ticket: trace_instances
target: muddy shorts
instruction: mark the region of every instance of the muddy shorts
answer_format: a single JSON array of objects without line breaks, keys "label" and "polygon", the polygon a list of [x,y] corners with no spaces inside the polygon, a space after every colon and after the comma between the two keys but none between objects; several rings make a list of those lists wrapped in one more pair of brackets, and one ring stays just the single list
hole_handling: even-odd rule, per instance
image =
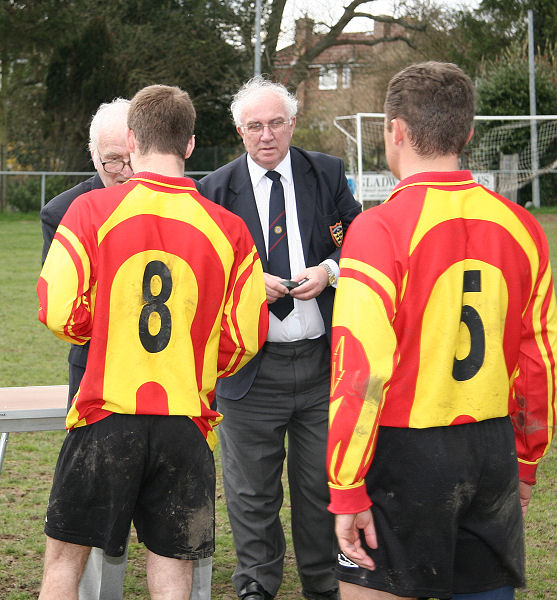
[{"label": "muddy shorts", "polygon": [[215,469],[213,455],[199,429],[190,418],[181,416],[128,415],[113,414],[96,423],[70,431],[66,437],[59,456],[48,506],[44,533],[53,538],[70,543],[101,548],[110,556],[120,556],[124,552],[132,519],[136,528],[138,540],[154,553],[167,557],[191,560],[212,556],[214,549]]},{"label": "muddy shorts", "polygon": [[524,585],[523,523],[518,490],[518,466],[512,425],[508,417],[475,423],[424,429],[380,427],[376,453],[366,480],[367,491],[373,503],[372,509],[378,540],[378,550],[369,549],[362,536],[362,543],[376,564],[375,572],[360,568],[341,554],[338,559],[337,576],[340,580],[400,596],[448,599],[455,593],[476,593],[508,586],[519,587]]}]

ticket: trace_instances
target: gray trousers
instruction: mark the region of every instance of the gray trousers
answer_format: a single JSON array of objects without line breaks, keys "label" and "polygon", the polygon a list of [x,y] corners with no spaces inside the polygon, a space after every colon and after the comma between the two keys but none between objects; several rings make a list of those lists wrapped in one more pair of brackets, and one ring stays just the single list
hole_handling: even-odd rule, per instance
[{"label": "gray trousers", "polygon": [[[128,554],[128,547],[121,557],[109,557],[99,548],[92,549],[79,585],[79,600],[123,600],[123,586]],[[194,561],[193,579],[191,600],[211,600],[212,557]]]},{"label": "gray trousers", "polygon": [[224,418],[219,427],[224,484],[227,506],[237,557],[237,565],[232,580],[238,593],[250,579],[257,581],[274,597],[282,581],[284,553],[286,549],[285,538],[279,514],[283,501],[282,473],[287,451],[288,479],[290,494],[292,535],[298,570],[303,589],[308,591],[323,592],[337,587],[334,571],[337,551],[333,517],[327,510],[329,499],[326,471],[326,460],[330,375],[330,352],[326,338],[284,344],[266,343],[263,350],[260,368],[248,395],[237,401],[217,397],[217,405]]}]

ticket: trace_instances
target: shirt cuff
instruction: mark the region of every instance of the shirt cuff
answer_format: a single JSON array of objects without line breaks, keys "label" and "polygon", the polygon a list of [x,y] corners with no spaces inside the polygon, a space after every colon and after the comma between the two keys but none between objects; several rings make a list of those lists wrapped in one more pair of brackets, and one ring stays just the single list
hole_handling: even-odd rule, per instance
[{"label": "shirt cuff", "polygon": [[371,507],[372,503],[367,494],[365,482],[360,483],[362,484],[346,488],[335,487],[329,484],[330,498],[330,503],[328,507],[329,512],[336,514],[354,514],[365,511]]},{"label": "shirt cuff", "polygon": [[519,480],[529,484],[530,485],[535,485],[536,481],[536,477],[537,463],[528,463],[518,460],[519,472]]}]

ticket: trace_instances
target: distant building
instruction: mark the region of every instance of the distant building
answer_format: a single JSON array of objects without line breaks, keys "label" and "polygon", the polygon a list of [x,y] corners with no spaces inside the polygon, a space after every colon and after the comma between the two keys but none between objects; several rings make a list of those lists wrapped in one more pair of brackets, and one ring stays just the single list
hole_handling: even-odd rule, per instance
[{"label": "distant building", "polygon": [[[399,26],[375,22],[374,32],[342,33],[338,40],[347,42],[326,49],[318,55],[308,67],[308,77],[298,86],[297,93],[300,104],[300,117],[307,121],[331,122],[334,116],[352,114],[359,112],[381,112],[387,83],[390,77],[398,69],[400,53],[408,51],[405,42],[389,42],[372,45],[357,44],[353,41],[371,41],[380,38],[404,34],[405,30]],[[324,35],[314,33],[314,21],[308,17],[296,20],[295,39],[293,44],[278,51],[275,60],[275,76],[284,84],[289,85],[293,62],[303,53],[306,48],[316,46]]]}]

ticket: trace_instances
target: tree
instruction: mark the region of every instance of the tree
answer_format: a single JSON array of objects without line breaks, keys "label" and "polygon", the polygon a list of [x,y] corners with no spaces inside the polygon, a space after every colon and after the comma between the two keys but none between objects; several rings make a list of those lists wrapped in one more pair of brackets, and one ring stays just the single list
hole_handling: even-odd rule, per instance
[{"label": "tree", "polygon": [[[8,163],[14,170],[92,170],[86,146],[89,120],[101,102],[109,101],[118,96],[131,97],[140,87],[153,83],[166,83],[188,89],[199,115],[196,131],[198,144],[230,146],[236,142],[234,128],[222,123],[230,92],[244,79],[246,60],[242,48],[227,39],[227,29],[219,26],[226,17],[226,8],[217,0],[114,0],[109,3],[96,0],[5,0],[0,5],[0,169],[5,170]],[[0,211],[5,204],[6,182],[0,178]],[[204,154],[199,148],[188,167]],[[14,182],[14,177],[4,179]]]},{"label": "tree", "polygon": [[[478,114],[497,115],[530,115],[529,92],[529,69],[527,49],[523,44],[514,43],[498,57],[481,65],[479,77],[477,83],[477,110]],[[552,51],[549,56],[538,56],[535,64],[537,110],[537,114],[557,114],[557,92],[555,88],[555,79],[557,75],[557,65],[553,58],[554,54]]]},{"label": "tree", "polygon": [[120,0],[121,7],[124,11],[118,37],[118,50],[128,77],[128,92],[130,96],[146,84],[161,83],[180,86],[190,93],[197,112],[196,136],[198,149],[188,161],[188,166],[194,165],[201,154],[199,146],[236,145],[236,134],[231,121],[223,121],[223,115],[227,114],[232,92],[249,76],[251,66],[244,48],[236,43],[227,22],[231,14],[229,3],[212,0],[165,1],[155,0]]},{"label": "tree", "polygon": [[[46,70],[47,58],[55,40],[59,38],[68,27],[67,12],[58,0],[28,0],[24,2],[5,0],[0,6],[0,170],[7,170],[9,156],[14,157],[18,164],[27,164],[29,148],[36,140],[40,139],[41,105],[42,84]],[[0,211],[5,206],[7,179],[3,176],[0,180]]]},{"label": "tree", "polygon": [[43,130],[46,143],[54,160],[48,167],[52,169],[83,170],[90,170],[90,156],[87,149],[88,129],[91,117],[102,102],[109,101],[118,96],[125,90],[126,72],[118,60],[118,55],[115,51],[115,40],[103,17],[92,17],[77,37],[59,46],[54,52],[48,69],[44,102],[44,115]]},{"label": "tree", "polygon": [[[189,168],[208,168],[196,162],[202,157],[201,146],[229,148],[237,146],[237,137],[231,120],[225,119],[232,95],[252,73],[254,45],[254,0],[114,0],[107,2],[96,0],[5,0],[0,6],[0,167],[4,169],[7,148],[19,167],[39,169],[90,169],[86,146],[88,122],[99,103],[117,96],[130,97],[143,86],[154,83],[177,85],[189,91],[198,114],[196,133],[198,149],[188,163]],[[339,37],[345,26],[355,17],[362,17],[401,27],[402,31],[367,40],[353,40],[357,44],[376,45],[400,41],[412,48],[414,35],[425,28],[413,15],[407,18],[376,15],[366,7],[375,5],[374,1],[350,0],[334,24],[317,24],[324,33],[298,55],[289,81],[294,90],[308,74],[308,66],[319,53],[341,42]],[[263,71],[272,75],[286,0],[267,0],[263,5]]]},{"label": "tree", "polygon": [[528,29],[527,18],[528,9],[532,9],[534,17],[534,36],[536,48],[543,53],[549,50],[557,38],[557,4],[552,0],[482,0],[478,8],[472,11],[456,10],[449,13],[449,30],[452,41],[450,55],[451,59],[469,70],[474,70],[484,61],[492,61],[514,42],[526,42]]},{"label": "tree", "polygon": [[[527,48],[524,44],[515,42],[497,58],[482,64],[477,84],[477,113],[487,115],[530,115],[529,80],[529,66]],[[557,64],[555,48],[548,48],[548,54],[536,58],[535,70],[537,114],[548,115],[557,114],[557,93],[554,82],[557,78]],[[538,123],[539,142],[538,147],[538,159],[541,168],[557,163],[557,140],[553,123]],[[530,128],[527,122],[524,126],[511,130],[505,140],[497,149],[503,155],[523,154],[529,158]],[[555,193],[557,177],[553,174],[545,175],[539,180],[544,204],[553,204],[557,198]],[[500,122],[493,121],[479,124],[476,129],[478,138],[492,129],[501,126]],[[524,203],[531,199],[531,189],[527,187],[521,190],[520,201]],[[494,155],[495,164],[490,167],[497,170],[499,155]]]},{"label": "tree", "polygon": [[552,46],[557,38],[557,6],[554,0],[482,0],[478,10],[478,18],[489,18],[497,27],[499,31],[506,32],[505,38],[509,41],[519,35],[525,36],[527,31],[526,20],[528,9],[533,10],[534,20],[534,34],[536,46],[544,52]]},{"label": "tree", "polygon": [[[413,48],[411,32],[425,31],[425,24],[416,20],[375,14],[362,6],[372,4],[374,0],[352,0],[344,8],[341,16],[333,23],[316,23],[325,33],[311,44],[302,48],[291,68],[288,84],[294,91],[308,75],[308,68],[315,58],[327,49],[336,45],[347,44],[373,46],[400,41]],[[281,25],[283,19],[286,0],[270,0],[262,5],[263,30],[265,34],[262,46],[262,71],[269,74],[273,73]],[[236,33],[242,44],[253,55],[253,49],[255,10],[252,0],[237,0],[232,3],[236,8],[235,13]],[[366,18],[372,21],[393,25],[397,25],[406,31],[365,39],[352,37],[348,34],[340,40],[340,35],[348,24],[356,17]]]}]

